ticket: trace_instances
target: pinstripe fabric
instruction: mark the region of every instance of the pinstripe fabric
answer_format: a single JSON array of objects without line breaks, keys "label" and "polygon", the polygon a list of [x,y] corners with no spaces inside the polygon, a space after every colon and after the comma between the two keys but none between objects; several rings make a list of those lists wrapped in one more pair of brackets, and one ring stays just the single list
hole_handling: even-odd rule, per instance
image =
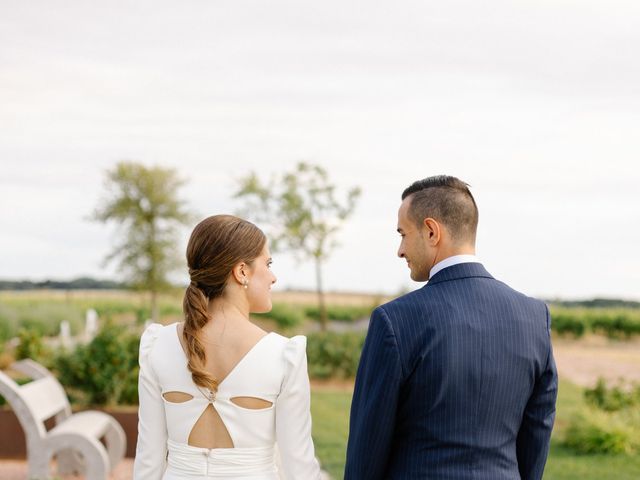
[{"label": "pinstripe fabric", "polygon": [[480,263],[463,263],[446,268],[436,274],[423,288],[379,307],[373,312],[357,375],[352,405],[345,480],[404,479],[465,480],[525,480],[542,478],[555,412],[557,376],[550,343],[550,318],[546,304],[521,294],[491,277]]}]

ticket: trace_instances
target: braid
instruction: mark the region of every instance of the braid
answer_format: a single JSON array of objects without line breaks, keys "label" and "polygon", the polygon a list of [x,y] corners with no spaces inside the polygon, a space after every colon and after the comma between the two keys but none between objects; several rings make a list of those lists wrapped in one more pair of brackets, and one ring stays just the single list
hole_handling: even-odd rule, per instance
[{"label": "braid", "polygon": [[205,351],[199,337],[199,332],[209,320],[207,309],[208,300],[202,291],[192,282],[187,288],[183,302],[183,308],[185,315],[185,319],[183,331],[183,335],[187,348],[188,368],[192,375],[192,379],[196,385],[206,388],[216,393],[218,386],[218,381],[204,369],[206,360]]}]

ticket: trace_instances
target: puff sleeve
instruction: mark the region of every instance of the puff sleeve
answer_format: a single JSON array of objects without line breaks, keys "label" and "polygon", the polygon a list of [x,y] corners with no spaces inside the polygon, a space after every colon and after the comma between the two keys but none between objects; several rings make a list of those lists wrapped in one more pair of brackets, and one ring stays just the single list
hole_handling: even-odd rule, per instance
[{"label": "puff sleeve", "polygon": [[281,478],[285,480],[303,479],[308,480],[320,479],[320,469],[319,464],[315,457],[313,442],[311,436],[310,387],[307,369],[306,344],[306,336],[295,336],[288,341],[283,352],[287,370],[281,392],[276,401],[276,439],[278,446],[281,464]]},{"label": "puff sleeve", "polygon": [[161,387],[151,364],[149,358],[161,329],[162,325],[155,323],[148,326],[143,333],[140,341],[139,360],[140,369],[138,382],[139,406],[138,436],[133,476],[133,480],[160,480],[164,473],[166,465],[167,447],[167,431],[163,400],[161,394]]}]

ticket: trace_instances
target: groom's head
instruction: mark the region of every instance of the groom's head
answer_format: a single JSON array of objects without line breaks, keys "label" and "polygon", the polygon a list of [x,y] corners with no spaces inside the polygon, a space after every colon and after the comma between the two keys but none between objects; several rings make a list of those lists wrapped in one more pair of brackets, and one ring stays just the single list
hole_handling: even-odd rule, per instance
[{"label": "groom's head", "polygon": [[402,195],[402,202],[398,214],[398,232],[403,236],[397,255],[406,259],[411,270],[411,279],[418,281],[428,280],[431,268],[438,262],[452,255],[475,252],[475,243],[478,218],[478,210],[474,199],[466,183],[452,176],[441,175],[426,178],[415,182],[405,189]]}]

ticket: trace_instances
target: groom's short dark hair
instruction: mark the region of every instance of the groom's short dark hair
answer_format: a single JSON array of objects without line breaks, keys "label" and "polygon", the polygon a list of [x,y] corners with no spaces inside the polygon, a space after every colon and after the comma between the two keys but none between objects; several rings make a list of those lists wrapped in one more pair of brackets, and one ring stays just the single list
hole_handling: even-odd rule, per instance
[{"label": "groom's short dark hair", "polygon": [[469,189],[469,185],[455,177],[444,175],[438,175],[416,181],[406,188],[402,194],[402,201],[411,195],[409,214],[420,228],[423,224],[423,219],[430,217],[444,224],[449,230],[454,241],[463,241],[475,243],[478,220],[478,210],[474,199]]}]

